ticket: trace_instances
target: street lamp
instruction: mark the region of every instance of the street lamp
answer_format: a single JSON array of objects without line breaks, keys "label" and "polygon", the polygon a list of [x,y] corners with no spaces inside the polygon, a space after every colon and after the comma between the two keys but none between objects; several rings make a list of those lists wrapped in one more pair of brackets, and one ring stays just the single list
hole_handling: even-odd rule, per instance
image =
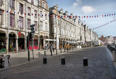
[{"label": "street lamp", "polygon": [[[32,41],[32,50],[33,60],[34,58],[34,54],[33,50],[34,44],[34,37],[35,29],[34,28],[35,24],[31,25],[30,24],[31,29]],[[30,37],[30,39],[31,39],[31,38]]]}]

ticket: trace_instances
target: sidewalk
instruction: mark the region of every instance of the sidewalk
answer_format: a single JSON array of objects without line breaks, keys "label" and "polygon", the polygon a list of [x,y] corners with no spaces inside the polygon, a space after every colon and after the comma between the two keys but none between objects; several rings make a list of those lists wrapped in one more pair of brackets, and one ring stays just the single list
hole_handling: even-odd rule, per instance
[{"label": "sidewalk", "polygon": [[112,59],[112,61],[114,65],[114,66],[116,70],[116,61],[114,61],[114,57],[112,52],[106,47],[107,52],[109,52],[109,54]]},{"label": "sidewalk", "polygon": [[[10,54],[7,54],[11,56],[10,61],[9,68],[18,66],[29,63],[28,60],[28,53],[26,50],[25,52],[15,53],[8,53]],[[38,58],[42,58],[43,57],[45,53],[44,54],[45,51],[43,50],[36,51],[35,49],[34,54],[32,52],[31,50],[30,53],[30,62],[36,61],[40,59]],[[57,54],[56,55],[56,50],[54,50],[53,55],[53,56],[65,54],[67,53],[67,50],[63,51],[65,50],[57,50]],[[46,56],[49,57],[51,57],[51,54],[49,50],[46,50]],[[75,51],[80,50],[82,50],[78,48],[74,48],[76,49],[68,50],[69,53]],[[33,58],[33,54],[34,56],[34,60]],[[0,69],[1,70],[2,70],[4,69]],[[7,55],[6,53],[5,55]]]}]

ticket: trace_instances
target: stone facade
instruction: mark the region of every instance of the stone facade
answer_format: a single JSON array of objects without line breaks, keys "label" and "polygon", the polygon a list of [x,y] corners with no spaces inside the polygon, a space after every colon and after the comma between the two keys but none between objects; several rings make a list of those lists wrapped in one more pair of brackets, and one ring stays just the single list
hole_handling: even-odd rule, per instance
[{"label": "stone facade", "polygon": [[[83,25],[80,21],[79,23],[79,18],[73,15],[72,12],[70,15],[66,10],[64,13],[63,9],[59,10],[58,11],[58,6],[54,6],[50,8],[49,8],[47,3],[46,0],[0,0],[0,52],[7,52],[5,53],[12,52],[18,52],[27,50],[27,45],[32,43],[31,42],[27,42],[27,38],[28,34],[31,30],[30,29],[30,25],[35,24],[35,28],[34,39],[34,49],[38,49],[38,47],[41,49],[43,49],[45,45],[46,41],[45,40],[53,39],[52,40],[57,48],[57,49],[65,47],[67,45],[73,46],[77,46],[77,44],[82,42],[83,44],[89,41],[93,41],[98,40],[98,37],[96,33],[87,28],[87,26]],[[29,46],[30,49],[32,49],[32,46]]]},{"label": "stone facade", "polygon": [[73,14],[70,14],[70,16],[66,10],[64,13],[62,8],[59,12],[58,10],[58,6],[57,5],[50,8],[50,38],[52,39],[56,39],[56,43],[58,50],[60,46],[61,47],[62,47],[66,44],[76,45],[79,40],[80,42],[80,33],[81,29],[80,29],[81,27],[78,23],[78,18],[74,17]]},{"label": "stone facade", "polygon": [[[0,50],[4,50],[6,53],[15,51],[13,52],[25,51],[27,48],[27,36],[30,31],[30,26],[31,24],[35,24],[35,28],[34,41],[34,48],[37,49],[39,48],[37,47],[43,47],[43,41],[45,38],[49,38],[49,12],[48,6],[46,1],[44,0],[13,0],[0,0],[0,39],[1,37],[0,44]],[[40,27],[40,22],[42,21],[43,22]],[[40,14],[40,13],[42,9],[42,14]],[[39,28],[44,28],[43,30]],[[42,39],[39,38],[43,37],[42,38]],[[30,48],[32,48],[31,45]],[[43,2],[42,4],[40,3]],[[48,29],[46,29],[47,27]]]}]

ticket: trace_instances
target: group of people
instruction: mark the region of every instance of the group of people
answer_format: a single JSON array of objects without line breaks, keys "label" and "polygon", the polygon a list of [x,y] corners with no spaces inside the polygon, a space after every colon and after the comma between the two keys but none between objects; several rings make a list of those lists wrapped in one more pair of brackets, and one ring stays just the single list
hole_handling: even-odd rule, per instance
[{"label": "group of people", "polygon": [[44,48],[46,50],[48,50],[49,48],[51,55],[51,57],[53,53],[56,48],[55,44],[51,43],[50,44],[48,43],[47,42]]}]

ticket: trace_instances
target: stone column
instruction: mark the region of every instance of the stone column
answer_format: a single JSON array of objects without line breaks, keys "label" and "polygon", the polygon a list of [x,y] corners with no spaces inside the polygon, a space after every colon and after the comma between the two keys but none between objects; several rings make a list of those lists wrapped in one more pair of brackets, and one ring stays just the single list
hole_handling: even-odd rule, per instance
[{"label": "stone column", "polygon": [[9,34],[6,34],[6,52],[8,55],[9,50],[8,52],[9,46]]},{"label": "stone column", "polygon": [[16,52],[19,53],[18,48],[18,37],[16,37]]},{"label": "stone column", "polygon": [[25,34],[25,50],[26,52],[28,48],[27,47],[27,36]]},{"label": "stone column", "polygon": [[40,37],[38,35],[38,46],[40,50]]}]

